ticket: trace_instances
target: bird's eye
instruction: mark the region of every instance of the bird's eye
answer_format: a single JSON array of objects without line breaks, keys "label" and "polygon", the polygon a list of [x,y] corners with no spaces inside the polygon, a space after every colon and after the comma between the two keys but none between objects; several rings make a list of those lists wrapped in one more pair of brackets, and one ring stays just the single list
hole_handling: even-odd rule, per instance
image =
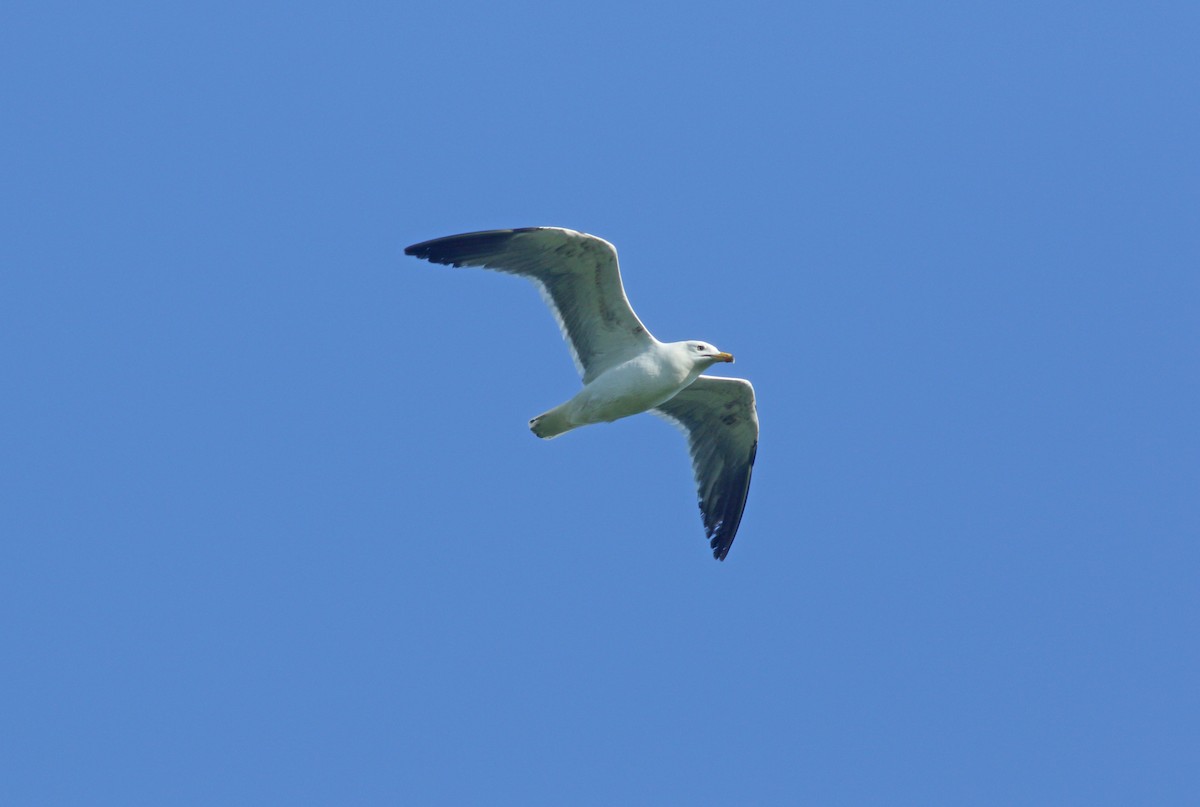
[{"label": "bird's eye", "polygon": [[703,347],[704,346],[696,344],[698,345],[694,345],[694,349],[698,350],[698,351],[703,349]]}]

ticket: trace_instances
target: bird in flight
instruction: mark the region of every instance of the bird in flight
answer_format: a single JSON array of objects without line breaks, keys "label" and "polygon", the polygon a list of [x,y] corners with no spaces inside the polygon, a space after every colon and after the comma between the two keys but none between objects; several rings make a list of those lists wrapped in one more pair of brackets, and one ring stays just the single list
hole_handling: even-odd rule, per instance
[{"label": "bird in flight", "polygon": [[467,233],[435,239],[406,247],[405,253],[437,264],[486,268],[527,278],[535,284],[560,326],[584,385],[577,395],[529,421],[530,428],[539,438],[552,438],[581,426],[615,420],[648,411],[667,419],[684,432],[691,456],[704,528],[715,559],[724,560],[736,535],[743,514],[757,448],[759,429],[752,384],[743,379],[701,375],[714,364],[734,361],[733,356],[703,341],[660,342],[650,334],[631,308],[623,289],[615,248],[609,242],[588,234],[552,226]]}]

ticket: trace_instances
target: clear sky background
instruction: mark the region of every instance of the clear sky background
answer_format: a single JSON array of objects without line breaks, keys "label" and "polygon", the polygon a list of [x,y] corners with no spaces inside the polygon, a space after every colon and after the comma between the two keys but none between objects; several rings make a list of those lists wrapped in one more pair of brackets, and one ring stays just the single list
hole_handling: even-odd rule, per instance
[{"label": "clear sky background", "polygon": [[[7,2],[0,13],[0,534],[0,802],[7,804],[1184,804],[1200,799],[1200,79],[1200,14],[1195,3],[686,3],[72,4]],[[658,338],[709,340],[739,359],[715,371],[753,380],[763,429],[748,510],[727,562],[715,563],[704,540],[682,437],[648,415],[539,442],[525,423],[579,387],[569,356],[534,289],[516,278],[429,265],[402,255],[404,245],[461,231],[534,225],[570,226],[616,243],[633,306]]]}]

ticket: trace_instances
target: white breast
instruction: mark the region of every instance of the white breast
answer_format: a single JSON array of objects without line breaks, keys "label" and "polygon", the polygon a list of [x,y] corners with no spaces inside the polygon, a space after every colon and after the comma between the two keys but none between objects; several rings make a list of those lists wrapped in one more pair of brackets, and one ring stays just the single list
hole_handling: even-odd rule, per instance
[{"label": "white breast", "polygon": [[692,369],[690,362],[682,362],[664,345],[660,343],[636,357],[605,372],[586,386],[570,402],[570,419],[579,425],[601,422],[608,422],[648,410],[668,400],[693,381],[700,370]]}]

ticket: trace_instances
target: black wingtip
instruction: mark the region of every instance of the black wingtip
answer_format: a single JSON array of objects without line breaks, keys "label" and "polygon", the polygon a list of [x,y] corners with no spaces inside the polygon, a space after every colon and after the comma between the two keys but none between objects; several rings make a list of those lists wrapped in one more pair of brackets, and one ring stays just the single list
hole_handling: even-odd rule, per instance
[{"label": "black wingtip", "polygon": [[444,265],[460,266],[469,264],[474,265],[493,256],[504,248],[513,235],[537,228],[523,228],[515,230],[497,230],[473,232],[439,238],[411,245],[404,249],[404,254]]},{"label": "black wingtip", "polygon": [[732,543],[732,537],[725,541],[725,536],[718,533],[711,536],[710,541],[710,545],[715,559],[723,562],[726,558],[730,550]]}]

